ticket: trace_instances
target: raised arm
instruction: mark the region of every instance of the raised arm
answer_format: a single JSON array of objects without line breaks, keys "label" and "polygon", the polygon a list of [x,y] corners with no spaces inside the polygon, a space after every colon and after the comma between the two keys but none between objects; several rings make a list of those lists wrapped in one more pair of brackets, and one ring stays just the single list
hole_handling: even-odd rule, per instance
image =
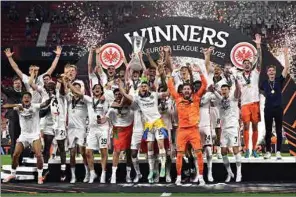
[{"label": "raised arm", "polygon": [[10,48],[8,48],[4,50],[4,52],[6,55],[8,59],[10,64],[13,69],[22,80],[22,78],[23,74],[21,70],[19,68],[15,61],[14,61],[12,57],[14,53],[13,51],[12,53]]},{"label": "raised arm", "polygon": [[203,97],[202,96],[206,91],[207,85],[207,81],[205,77],[201,72],[199,69],[199,72],[201,79],[202,84],[200,88],[197,92],[198,93],[194,93],[199,97]]},{"label": "raised arm", "polygon": [[93,67],[92,69],[93,59],[93,52],[95,51],[95,47],[93,46],[91,46],[89,50],[88,63],[87,62],[88,66],[88,74],[94,73],[93,72]]},{"label": "raised arm", "polygon": [[80,91],[75,88],[70,81],[68,82],[67,83],[67,87],[69,87],[69,88],[72,92],[76,94],[81,98],[83,98],[84,94]]},{"label": "raised arm", "polygon": [[170,70],[172,73],[173,67],[172,69],[171,56],[171,48],[168,46],[164,46],[165,60],[165,64]]},{"label": "raised arm", "polygon": [[255,37],[255,38],[254,42],[256,43],[257,51],[257,57],[258,59],[257,58],[256,68],[259,72],[261,71],[262,61],[262,57],[261,42],[261,36],[260,34],[256,34]]},{"label": "raised arm", "polygon": [[146,55],[150,64],[152,67],[157,68],[157,64],[156,63],[152,58],[149,51],[147,49],[146,51]]},{"label": "raised arm", "polygon": [[123,86],[123,82],[120,80],[118,85],[119,87],[119,89],[122,95],[127,99],[132,102],[133,102],[133,96],[130,95],[126,93],[126,92]]},{"label": "raised arm", "polygon": [[179,98],[180,96],[176,90],[175,89],[174,84],[173,77],[171,77],[168,79],[167,86],[168,88],[170,93],[175,100]]},{"label": "raised arm", "polygon": [[96,68],[95,68],[99,75],[101,75],[103,72],[102,66],[100,62],[99,56],[101,52],[100,47],[97,47],[95,51],[96,53]]},{"label": "raised arm", "polygon": [[46,72],[46,74],[51,75],[54,71],[55,70],[57,65],[62,51],[62,47],[61,46],[57,46],[56,50],[54,51],[53,51],[56,55],[56,56],[50,67]]},{"label": "raised arm", "polygon": [[210,71],[210,65],[211,67],[210,62],[210,58],[211,54],[214,49],[214,47],[208,47],[210,48],[206,49],[203,50],[205,58],[205,65],[207,73],[208,75]]},{"label": "raised arm", "polygon": [[282,75],[285,79],[287,75],[290,67],[289,59],[288,54],[288,49],[286,46],[284,49],[285,64],[285,66],[282,72]]},{"label": "raised arm", "polygon": [[37,86],[34,81],[36,74],[35,76],[35,71],[33,72],[31,72],[29,79],[28,84],[32,87],[33,91],[37,91],[38,90],[38,86]]}]

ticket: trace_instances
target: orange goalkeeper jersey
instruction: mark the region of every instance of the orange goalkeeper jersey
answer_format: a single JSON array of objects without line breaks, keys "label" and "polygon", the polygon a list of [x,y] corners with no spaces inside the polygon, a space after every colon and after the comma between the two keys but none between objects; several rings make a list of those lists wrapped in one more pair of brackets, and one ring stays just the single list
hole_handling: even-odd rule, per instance
[{"label": "orange goalkeeper jersey", "polygon": [[178,93],[175,89],[173,80],[171,77],[168,81],[168,86],[170,93],[175,100],[176,105],[178,114],[178,120],[179,128],[185,128],[195,126],[197,126],[199,122],[200,118],[200,112],[199,108],[200,104],[200,100],[203,94],[205,93],[207,85],[207,81],[203,75],[201,75],[202,86],[201,87],[197,92],[192,94],[192,100],[188,100],[184,99],[182,95]]}]

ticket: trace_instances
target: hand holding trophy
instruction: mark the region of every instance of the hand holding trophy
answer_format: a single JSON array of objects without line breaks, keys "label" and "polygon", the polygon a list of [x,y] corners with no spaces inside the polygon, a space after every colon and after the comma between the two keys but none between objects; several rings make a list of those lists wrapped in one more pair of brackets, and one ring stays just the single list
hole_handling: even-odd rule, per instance
[{"label": "hand holding trophy", "polygon": [[139,71],[143,69],[144,67],[142,57],[140,54],[143,53],[143,49],[145,44],[147,40],[145,37],[136,36],[132,36],[134,37],[131,37],[132,46],[133,50],[133,54],[131,55],[131,59],[129,63],[130,70],[131,69],[137,71]]}]

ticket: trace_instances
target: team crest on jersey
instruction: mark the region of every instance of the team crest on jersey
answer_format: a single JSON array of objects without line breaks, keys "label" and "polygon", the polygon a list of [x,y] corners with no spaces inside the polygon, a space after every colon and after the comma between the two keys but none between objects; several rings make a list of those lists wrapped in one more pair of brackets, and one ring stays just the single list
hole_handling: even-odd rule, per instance
[{"label": "team crest on jersey", "polygon": [[122,49],[119,45],[112,43],[107,43],[101,47],[101,52],[99,56],[99,59],[102,66],[106,69],[110,66],[112,65],[113,66],[116,68],[120,67],[123,62],[124,57],[124,53]]},{"label": "team crest on jersey", "polygon": [[256,48],[251,44],[247,42],[240,42],[233,47],[230,54],[230,58],[232,62],[237,68],[242,69],[243,69],[243,61],[247,59],[248,60],[249,60],[255,64],[257,60],[257,55],[256,57],[257,52]]}]

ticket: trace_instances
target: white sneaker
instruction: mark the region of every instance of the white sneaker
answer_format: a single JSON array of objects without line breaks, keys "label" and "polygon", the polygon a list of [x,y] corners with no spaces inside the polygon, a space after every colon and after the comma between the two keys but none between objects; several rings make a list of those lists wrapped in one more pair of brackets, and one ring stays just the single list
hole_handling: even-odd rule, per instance
[{"label": "white sneaker", "polygon": [[97,174],[95,172],[94,174],[90,173],[90,177],[88,183],[93,183],[96,178],[97,178]]},{"label": "white sneaker", "polygon": [[205,181],[204,180],[203,175],[198,175],[199,185],[200,186],[204,186],[205,185]]},{"label": "white sneaker", "polygon": [[136,174],[135,179],[134,177],[133,183],[138,183],[141,178],[142,178],[142,174]]},{"label": "white sneaker", "polygon": [[178,175],[176,180],[175,183],[175,184],[179,186],[182,185],[181,180],[181,175]]},{"label": "white sneaker", "polygon": [[207,177],[209,182],[213,182],[214,180],[212,174],[212,172],[208,172],[208,173]]},{"label": "white sneaker", "polygon": [[171,183],[172,179],[171,181],[171,177],[169,173],[167,173],[166,176],[166,181],[167,183]]},{"label": "white sneaker", "polygon": [[191,182],[196,183],[199,181],[198,175],[197,173],[195,177]]},{"label": "white sneaker", "polygon": [[102,172],[101,175],[100,179],[100,183],[106,183],[106,172]]},{"label": "white sneaker", "polygon": [[112,174],[110,183],[112,184],[116,184],[116,174]]},{"label": "white sneaker", "polygon": [[282,152],[278,151],[276,153],[276,158],[277,160],[281,160],[282,158],[281,153]]},{"label": "white sneaker", "polygon": [[264,159],[270,159],[271,157],[271,153],[270,152],[266,152],[264,156]]},{"label": "white sneaker", "polygon": [[70,183],[72,184],[76,183],[76,177],[71,177]]},{"label": "white sneaker", "polygon": [[234,174],[231,172],[232,173],[228,173],[227,178],[225,181],[226,182],[230,182],[231,179],[234,178]]},{"label": "white sneaker", "polygon": [[90,173],[88,171],[85,175],[85,177],[83,181],[85,183],[89,182],[90,178]]},{"label": "white sneaker", "polygon": [[236,178],[236,182],[241,182],[242,178],[242,175],[241,174],[237,174]]},{"label": "white sneaker", "polygon": [[129,177],[131,176],[126,176],[126,181],[127,183],[131,183],[132,181],[133,180]]},{"label": "white sneaker", "polygon": [[222,159],[222,154],[221,153],[217,153],[217,157],[218,159]]}]

